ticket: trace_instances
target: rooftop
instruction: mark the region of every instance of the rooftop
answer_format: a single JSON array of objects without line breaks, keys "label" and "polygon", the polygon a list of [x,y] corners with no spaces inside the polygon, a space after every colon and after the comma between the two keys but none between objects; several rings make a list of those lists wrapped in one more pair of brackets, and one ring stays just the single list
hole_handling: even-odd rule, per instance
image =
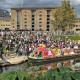
[{"label": "rooftop", "polygon": [[30,10],[37,9],[54,9],[58,7],[20,7],[18,8],[14,7],[16,8],[10,8],[12,9],[17,10],[28,9],[32,9]]}]

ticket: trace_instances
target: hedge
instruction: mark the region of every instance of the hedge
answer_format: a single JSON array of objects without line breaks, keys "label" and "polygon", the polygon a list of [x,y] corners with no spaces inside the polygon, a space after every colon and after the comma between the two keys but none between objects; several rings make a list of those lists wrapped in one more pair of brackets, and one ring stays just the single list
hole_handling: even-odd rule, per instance
[{"label": "hedge", "polygon": [[0,74],[0,80],[80,80],[80,72],[75,72],[70,69],[65,67],[60,67],[62,68],[51,69],[46,72],[42,74],[39,74],[34,72],[30,74],[28,72],[24,71],[18,71],[20,70],[16,71],[8,72]]}]

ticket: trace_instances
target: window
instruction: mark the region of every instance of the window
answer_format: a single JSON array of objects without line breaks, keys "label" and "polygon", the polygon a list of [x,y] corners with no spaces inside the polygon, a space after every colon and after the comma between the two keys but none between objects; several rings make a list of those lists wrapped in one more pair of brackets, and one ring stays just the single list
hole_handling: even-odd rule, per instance
[{"label": "window", "polygon": [[27,25],[24,26],[27,27]]},{"label": "window", "polygon": [[40,21],[39,23],[41,24],[43,22]]},{"label": "window", "polygon": [[32,31],[34,31],[34,28],[32,28]]},{"label": "window", "polygon": [[14,19],[13,20],[14,22]]},{"label": "window", "polygon": [[75,26],[78,27],[78,25]]},{"label": "window", "polygon": [[47,15],[47,17],[50,17],[50,15]]},{"label": "window", "polygon": [[47,31],[49,31],[49,28],[47,28]]},{"label": "window", "polygon": [[40,28],[39,31],[42,31],[42,28]]},{"label": "window", "polygon": [[39,20],[42,20],[42,18],[39,18]]},{"label": "window", "polygon": [[47,18],[47,21],[51,20],[49,19],[51,18]]},{"label": "window", "polygon": [[47,25],[47,29],[45,30],[49,31],[50,25]]},{"label": "window", "polygon": [[76,29],[76,31],[80,31],[80,29]]},{"label": "window", "polygon": [[31,23],[34,24],[34,22]]},{"label": "window", "polygon": [[24,18],[24,20],[27,20],[27,18]]},{"label": "window", "polygon": [[34,18],[31,19],[34,20]]},{"label": "window", "polygon": [[20,29],[20,25],[17,25],[17,29]]},{"label": "window", "polygon": [[42,27],[40,24],[39,27]]},{"label": "window", "polygon": [[31,26],[34,27],[34,25]]},{"label": "window", "polygon": [[39,11],[39,13],[42,13],[42,11]]},{"label": "window", "polygon": [[50,22],[47,22],[47,24],[50,24]]},{"label": "window", "polygon": [[27,23],[26,21],[25,23]]},{"label": "window", "polygon": [[11,24],[14,25],[14,23]]},{"label": "window", "polygon": [[38,15],[41,17],[42,17],[42,14]]},{"label": "window", "polygon": [[47,29],[48,28],[51,26],[47,25]]},{"label": "window", "polygon": [[27,16],[25,13],[24,16]]},{"label": "window", "polygon": [[31,16],[34,18],[34,15]]}]

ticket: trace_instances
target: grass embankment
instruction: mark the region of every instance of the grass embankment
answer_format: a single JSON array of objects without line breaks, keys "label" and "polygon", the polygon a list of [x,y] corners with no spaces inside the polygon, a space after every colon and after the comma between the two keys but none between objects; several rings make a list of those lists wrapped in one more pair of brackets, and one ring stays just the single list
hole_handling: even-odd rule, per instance
[{"label": "grass embankment", "polygon": [[32,72],[34,73],[29,73],[22,71],[16,71],[5,73],[0,74],[0,80],[80,80],[80,72],[73,72],[71,69],[63,67],[61,68],[59,70],[59,68],[48,70],[48,71],[44,73]]},{"label": "grass embankment", "polygon": [[76,40],[80,40],[80,35],[56,35],[58,36],[53,36],[53,39],[57,40],[60,39],[65,39]]}]

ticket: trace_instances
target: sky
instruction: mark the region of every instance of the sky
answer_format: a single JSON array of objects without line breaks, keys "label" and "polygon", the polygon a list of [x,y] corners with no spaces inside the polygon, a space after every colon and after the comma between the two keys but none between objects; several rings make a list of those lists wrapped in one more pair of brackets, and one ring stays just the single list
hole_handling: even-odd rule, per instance
[{"label": "sky", "polygon": [[[10,8],[15,7],[52,7],[59,6],[61,4],[61,0],[0,0],[0,7],[1,9],[5,9],[10,10]],[[71,5],[74,6],[76,12],[78,17],[80,17],[80,0],[69,0],[71,1]]]}]

